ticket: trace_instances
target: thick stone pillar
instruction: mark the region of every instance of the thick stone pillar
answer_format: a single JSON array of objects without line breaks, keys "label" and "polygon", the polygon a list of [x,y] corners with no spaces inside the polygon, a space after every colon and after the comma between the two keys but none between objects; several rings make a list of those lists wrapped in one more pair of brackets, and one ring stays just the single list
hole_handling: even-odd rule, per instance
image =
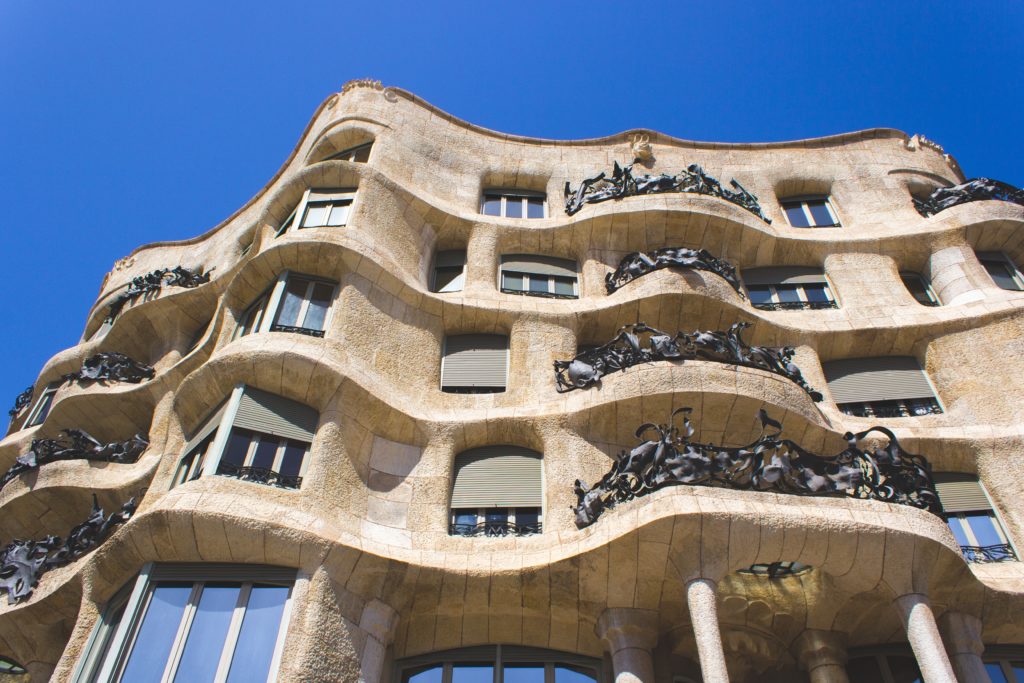
[{"label": "thick stone pillar", "polygon": [[937,250],[930,255],[925,275],[930,281],[933,289],[944,305],[957,305],[985,299],[985,289],[997,289],[979,262],[970,246],[960,245]]},{"label": "thick stone pillar", "polygon": [[982,638],[982,622],[978,617],[958,612],[945,612],[938,622],[940,631],[951,659],[953,668],[960,683],[988,683],[989,679],[981,656],[984,649]]},{"label": "thick stone pillar", "polygon": [[722,642],[717,612],[716,582],[706,578],[696,578],[686,583],[686,596],[699,657],[704,683],[728,683],[729,679]]},{"label": "thick stone pillar", "polygon": [[360,619],[359,628],[367,634],[367,638],[360,661],[360,683],[381,683],[383,674],[387,647],[391,642],[397,622],[397,614],[390,606],[378,600],[374,599],[365,605]]},{"label": "thick stone pillar", "polygon": [[800,667],[808,673],[810,683],[850,683],[845,667],[847,656],[845,635],[837,632],[813,629],[806,629],[793,643],[792,652]]},{"label": "thick stone pillar", "polygon": [[957,683],[953,670],[944,647],[932,610],[926,596],[919,593],[910,593],[897,598],[894,603],[900,611],[909,640],[925,683]]},{"label": "thick stone pillar", "polygon": [[611,655],[615,674],[615,683],[653,683],[654,679],[653,659],[651,651],[657,643],[658,637],[657,624],[657,612],[632,608],[609,608],[604,611],[599,619],[595,629],[596,634],[606,645]]}]

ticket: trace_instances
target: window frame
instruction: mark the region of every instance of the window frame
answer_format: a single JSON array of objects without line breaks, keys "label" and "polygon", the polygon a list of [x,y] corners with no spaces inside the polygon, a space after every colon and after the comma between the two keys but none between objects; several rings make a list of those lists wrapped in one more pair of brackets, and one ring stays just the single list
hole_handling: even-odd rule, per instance
[{"label": "window frame", "polygon": [[[789,226],[796,229],[839,228],[843,227],[840,217],[832,202],[830,193],[822,195],[802,195],[784,198],[778,201]],[[817,225],[808,203],[822,201],[828,213],[833,220],[831,225]],[[808,222],[808,226],[794,226],[790,220],[788,209],[799,204],[805,218]]]},{"label": "window frame", "polygon": [[[549,218],[547,196],[546,192],[514,189],[490,188],[482,190],[479,207],[480,214],[496,218],[509,218],[507,208],[509,199],[515,199],[521,201],[522,209],[522,215],[517,218],[512,216],[512,220],[539,220]],[[500,213],[496,215],[484,213],[488,198],[501,198]],[[530,199],[541,199],[542,216],[530,218],[528,214]]]},{"label": "window frame", "polygon": [[[308,230],[338,228],[348,227],[355,210],[358,191],[357,186],[348,188],[307,188],[295,208],[284,221],[274,237],[278,237],[288,232],[296,232],[302,230]],[[349,209],[344,223],[337,225],[303,226],[310,207],[324,205],[334,206],[336,201],[340,205],[345,202]],[[331,213],[328,209],[328,218]]]},{"label": "window frame", "polygon": [[[270,332],[288,332],[323,338],[332,321],[340,288],[338,283],[330,280],[289,270],[285,270],[278,275],[273,285],[265,290],[246,308],[235,329],[233,341],[252,334]],[[281,307],[288,284],[293,277],[309,280],[298,312],[298,320],[303,320],[308,312],[315,286],[319,283],[328,285],[332,287],[322,329],[307,328],[299,326],[280,326],[277,321],[281,313]],[[251,314],[257,319],[248,332],[242,332]]]},{"label": "window frame", "polygon": [[[239,584],[239,594],[227,630],[215,674],[215,683],[227,681],[253,584],[288,586],[289,592],[282,609],[268,671],[267,681],[277,681],[297,585],[300,579],[296,569],[263,565],[209,565],[199,564],[157,565],[151,562],[144,566],[135,580],[128,583],[107,602],[79,660],[72,678],[73,683],[102,683],[120,681],[135,645],[155,588],[161,583],[192,583],[190,594],[182,611],[161,679],[161,683],[171,683],[177,673],[203,588],[210,583]],[[113,620],[123,604],[124,608],[119,619]]]},{"label": "window frame", "polygon": [[[1024,292],[1024,275],[1013,260],[1002,250],[993,252],[979,252],[975,251],[975,255],[979,262],[994,285],[998,288],[1004,291],[1016,292]],[[993,264],[998,264],[1005,268],[1010,279],[1017,285],[1017,289],[1007,289],[998,284],[992,275],[986,263]]]},{"label": "window frame", "polygon": [[[929,281],[925,279],[923,275],[914,271],[899,271],[899,276],[904,286],[910,295],[919,305],[931,307],[940,307],[942,303]],[[916,280],[932,303],[925,303],[918,300],[913,291],[907,284],[907,280]]]},{"label": "window frame", "polygon": [[56,403],[56,396],[61,385],[59,382],[50,382],[39,396],[25,420],[23,428],[29,428],[38,426],[43,424]]},{"label": "window frame", "polygon": [[[353,146],[326,157],[323,161],[340,160],[348,161],[352,163],[368,163],[370,154],[374,144],[374,140],[369,141]],[[356,158],[363,149],[366,149],[366,158],[361,161]]]},{"label": "window frame", "polygon": [[[839,309],[839,304],[831,289],[830,284],[826,280],[823,284],[827,304],[832,304],[815,308],[817,304],[824,303],[810,300],[804,288],[804,283],[789,285],[785,283],[749,285],[743,284],[752,306],[760,310],[818,310]],[[794,287],[799,303],[806,305],[793,309],[785,308],[786,304],[795,303],[782,301],[777,290],[779,286]],[[774,307],[768,308],[762,308],[763,304],[754,304],[750,296],[750,288],[768,288],[771,299],[770,304]]]},{"label": "window frame", "polygon": [[[232,425],[229,435],[236,429],[244,429],[251,432],[250,442],[240,468],[250,468],[260,445],[265,441],[272,442],[276,441],[274,460],[268,469],[273,473],[280,474],[281,466],[287,447],[291,444],[304,445],[305,449],[297,476],[300,482],[304,477],[308,467],[311,444],[297,440],[256,431],[245,427],[236,427]],[[222,452],[218,462],[217,474],[225,476],[221,471]]]},{"label": "window frame", "polygon": [[992,547],[981,544],[967,517],[972,514],[986,513],[992,518],[992,525],[997,535],[1009,549],[1011,557],[1000,560],[973,560],[967,553],[964,546],[960,546],[962,554],[968,563],[986,563],[1016,561],[1020,561],[1021,556],[1006,529],[998,509],[984,484],[978,476],[959,472],[935,472],[937,478],[943,475],[959,475],[965,482],[967,476],[972,476],[986,499],[988,507],[949,513],[944,512],[943,517],[946,521],[951,533],[957,538],[951,527],[951,520],[955,518],[965,538],[972,543],[967,547],[974,548],[985,548]]},{"label": "window frame", "polygon": [[1019,680],[1012,668],[1015,662],[1018,666],[1024,666],[1024,651],[1019,646],[1007,645],[1009,646],[991,645],[986,645],[982,657],[983,662],[986,666],[990,664],[995,664],[1000,667],[1000,671],[1006,681],[1014,681]]},{"label": "window frame", "polygon": [[496,644],[467,647],[436,652],[395,660],[392,683],[408,683],[411,676],[439,667],[442,669],[441,683],[452,683],[452,667],[461,664],[477,664],[492,667],[494,683],[504,680],[504,666],[519,664],[543,666],[545,670],[545,683],[555,683],[554,667],[587,669],[597,683],[611,683],[612,673],[607,663],[603,660],[561,651],[525,646]]},{"label": "window frame", "polygon": [[[518,537],[539,535],[543,534],[543,506],[494,506],[490,507],[464,508],[450,508],[449,521],[449,536],[462,537],[484,536],[489,537]],[[492,533],[490,529],[485,529],[482,534],[469,534],[456,531],[456,527],[467,525],[456,522],[457,514],[475,510],[476,518],[475,529],[487,524],[487,513],[492,510],[506,510],[506,518],[503,529]],[[517,514],[518,510],[537,510],[536,530],[526,531],[517,528]]]},{"label": "window frame", "polygon": [[[445,334],[441,349],[440,378],[439,387],[442,393],[459,394],[494,394],[507,392],[509,387],[509,369],[511,358],[511,335],[506,335],[487,333],[462,333],[458,334]],[[474,385],[470,387],[462,386],[445,386],[445,369],[448,358],[449,338],[470,335],[498,336],[506,338],[504,363],[505,377],[504,387],[499,387]]]},{"label": "window frame", "polygon": [[[431,267],[429,288],[432,293],[451,293],[460,292],[465,289],[468,268],[467,267],[467,251],[464,249],[444,249],[442,250],[436,250],[432,262]],[[456,276],[443,288],[439,288],[437,284],[438,280],[438,271],[442,269],[453,269],[460,268],[460,273]],[[451,254],[453,253],[461,253],[462,257],[461,262],[461,266],[449,265],[439,265],[438,261],[440,254]],[[453,288],[453,283],[457,283],[457,288]]]}]

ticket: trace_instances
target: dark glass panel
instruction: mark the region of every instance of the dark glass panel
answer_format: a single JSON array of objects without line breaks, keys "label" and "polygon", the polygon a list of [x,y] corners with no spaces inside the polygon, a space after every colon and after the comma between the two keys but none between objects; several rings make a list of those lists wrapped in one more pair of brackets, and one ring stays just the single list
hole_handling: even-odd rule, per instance
[{"label": "dark glass panel", "polygon": [[562,296],[575,296],[575,284],[576,280],[574,278],[560,277],[555,277],[554,280],[555,294]]},{"label": "dark glass panel", "polygon": [[303,328],[315,330],[323,330],[325,320],[334,290],[333,284],[318,282],[314,284],[309,305],[304,319],[302,323]]},{"label": "dark glass panel", "polygon": [[749,297],[753,306],[768,304],[772,302],[772,297],[770,288],[767,286],[752,286],[747,288]]},{"label": "dark glass panel", "polygon": [[279,445],[278,437],[262,436],[255,450],[252,461],[251,466],[255,468],[272,469]]},{"label": "dark glass panel", "polygon": [[850,660],[847,665],[847,672],[849,677],[850,683],[879,683],[884,680],[879,665],[874,656],[867,656]]},{"label": "dark glass panel", "polygon": [[121,677],[122,681],[136,683],[156,683],[160,681],[188,599],[192,588],[191,584],[165,584],[154,587],[151,598],[127,663]]},{"label": "dark glass panel", "polygon": [[505,215],[509,218],[523,218],[523,200],[519,197],[506,197],[506,204]]},{"label": "dark glass panel", "polygon": [[893,683],[922,683],[921,675],[916,662],[912,656],[898,655],[890,655],[887,660],[892,676]]},{"label": "dark glass panel", "polygon": [[221,458],[221,462],[241,467],[244,463],[244,461],[253,437],[253,433],[249,430],[240,428],[233,428],[229,437],[228,443]]},{"label": "dark glass panel", "polygon": [[289,593],[289,588],[285,586],[254,585],[251,590],[228,676],[227,683],[247,683],[251,681],[265,681],[268,675],[284,609]]},{"label": "dark glass panel", "polygon": [[544,218],[544,200],[540,198],[528,198],[527,218]]},{"label": "dark glass panel", "polygon": [[813,218],[815,226],[831,226],[837,223],[832,217],[824,200],[814,200],[806,202]]},{"label": "dark glass panel", "polygon": [[784,211],[791,226],[796,227],[811,227],[804,211],[802,203],[796,202],[794,203],[787,203],[783,204]]},{"label": "dark glass panel", "polygon": [[484,200],[483,213],[490,216],[501,216],[501,196],[487,195]]},{"label": "dark glass panel", "polygon": [[530,275],[529,282],[529,291],[535,293],[549,293],[549,280],[547,277],[539,275]]},{"label": "dark glass panel", "polygon": [[800,302],[797,285],[783,285],[781,284],[776,286],[776,292],[780,302],[785,303]]},{"label": "dark glass panel", "polygon": [[279,474],[287,476],[299,476],[308,445],[299,442],[287,441],[279,470]]},{"label": "dark glass panel", "polygon": [[462,287],[461,282],[456,284],[456,280],[463,274],[463,266],[445,266],[435,268],[434,292],[460,291]]},{"label": "dark glass panel", "polygon": [[804,291],[806,298],[809,302],[825,302],[829,301],[828,297],[826,294],[827,287],[823,284],[808,284],[803,286]]},{"label": "dark glass panel", "polygon": [[237,604],[240,591],[240,585],[228,585],[208,584],[203,588],[194,618],[191,624],[184,649],[174,678],[174,682],[191,683],[213,683],[234,610]]},{"label": "dark glass panel", "polygon": [[507,290],[520,291],[524,291],[524,276],[520,273],[503,273],[502,288]]}]

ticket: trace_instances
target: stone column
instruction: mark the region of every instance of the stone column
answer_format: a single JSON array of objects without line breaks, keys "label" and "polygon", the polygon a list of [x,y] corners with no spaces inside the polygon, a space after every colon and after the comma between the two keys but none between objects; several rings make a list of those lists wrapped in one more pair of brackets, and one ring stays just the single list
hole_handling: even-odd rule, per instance
[{"label": "stone column", "polygon": [[793,642],[792,651],[800,667],[808,673],[810,683],[850,683],[845,667],[847,657],[845,635],[837,632],[813,629],[807,629]]},{"label": "stone column", "polygon": [[902,615],[906,632],[925,683],[957,683],[940,635],[932,610],[926,596],[918,593],[910,593],[897,598],[894,602]]},{"label": "stone column", "polygon": [[688,607],[697,647],[704,683],[728,683],[729,679],[718,620],[716,594],[717,585],[715,581],[705,578],[696,578],[686,583],[686,592]]},{"label": "stone column", "polygon": [[984,290],[996,288],[979,262],[970,246],[962,245],[937,250],[930,255],[925,275],[930,281],[933,289],[944,305],[957,305],[985,299]]},{"label": "stone column", "polygon": [[378,600],[374,599],[365,605],[359,623],[359,628],[368,635],[365,643],[360,661],[360,683],[380,683],[383,675],[386,651],[394,635],[394,631],[397,624],[397,614],[390,606]]},{"label": "stone column", "polygon": [[988,683],[988,678],[981,655],[984,649],[982,638],[982,621],[978,618],[961,612],[946,612],[939,619],[939,628],[947,649],[951,656],[953,668],[960,683]]},{"label": "stone column", "polygon": [[658,641],[657,620],[657,612],[633,608],[609,608],[604,611],[598,621],[595,631],[598,636],[606,645],[611,655],[615,674],[615,683],[653,683],[654,679],[653,661],[651,651]]}]

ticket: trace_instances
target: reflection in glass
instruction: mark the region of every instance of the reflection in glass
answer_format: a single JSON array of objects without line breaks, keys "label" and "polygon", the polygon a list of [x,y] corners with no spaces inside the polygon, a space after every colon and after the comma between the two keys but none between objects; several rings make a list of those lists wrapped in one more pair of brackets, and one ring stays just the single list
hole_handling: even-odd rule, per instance
[{"label": "reflection in glass", "polygon": [[544,683],[545,679],[545,666],[536,664],[510,664],[503,667],[503,683]]},{"label": "reflection in glass", "polygon": [[122,681],[134,683],[156,683],[160,681],[191,590],[191,584],[163,584],[154,588],[151,593],[151,598],[122,677]]},{"label": "reflection in glass", "polygon": [[539,198],[530,198],[528,201],[528,207],[527,218],[544,218],[544,201]]},{"label": "reflection in glass", "polygon": [[809,201],[808,208],[813,217],[815,226],[833,226],[836,222],[832,217],[824,201]]},{"label": "reflection in glass", "polygon": [[493,668],[491,665],[479,664],[457,664],[452,667],[452,683],[493,683],[494,678]]},{"label": "reflection in glass", "polygon": [[597,679],[594,671],[579,667],[572,667],[565,665],[559,665],[555,667],[555,683],[596,683]]},{"label": "reflection in glass", "polygon": [[501,200],[500,196],[489,196],[485,198],[483,212],[485,215],[494,216],[501,216]]},{"label": "reflection in glass", "polygon": [[331,205],[310,205],[307,210],[301,227],[305,228],[310,227],[319,227],[324,225]]},{"label": "reflection in glass", "polygon": [[434,666],[412,674],[407,674],[403,679],[405,683],[442,683],[443,666]]},{"label": "reflection in glass", "polygon": [[289,326],[297,326],[299,312],[301,308],[309,281],[303,278],[291,277],[288,281],[281,304],[277,320],[278,324]]},{"label": "reflection in glass", "polygon": [[237,584],[228,586],[208,584],[203,589],[187,638],[174,680],[183,683],[205,683],[213,681],[218,666],[233,612],[237,604],[240,588]]},{"label": "reflection in glass", "polygon": [[228,683],[247,683],[251,681],[263,681],[267,678],[285,604],[289,594],[289,588],[284,586],[254,585],[250,594],[228,677]]},{"label": "reflection in glass", "polygon": [[783,207],[790,225],[794,227],[811,227],[805,214],[801,203],[797,203],[795,204],[790,204]]},{"label": "reflection in glass", "polygon": [[991,683],[1008,683],[1000,664],[996,662],[985,663],[985,668]]},{"label": "reflection in glass", "polygon": [[521,198],[517,197],[508,197],[506,200],[506,217],[511,218],[523,218],[523,202]]}]

